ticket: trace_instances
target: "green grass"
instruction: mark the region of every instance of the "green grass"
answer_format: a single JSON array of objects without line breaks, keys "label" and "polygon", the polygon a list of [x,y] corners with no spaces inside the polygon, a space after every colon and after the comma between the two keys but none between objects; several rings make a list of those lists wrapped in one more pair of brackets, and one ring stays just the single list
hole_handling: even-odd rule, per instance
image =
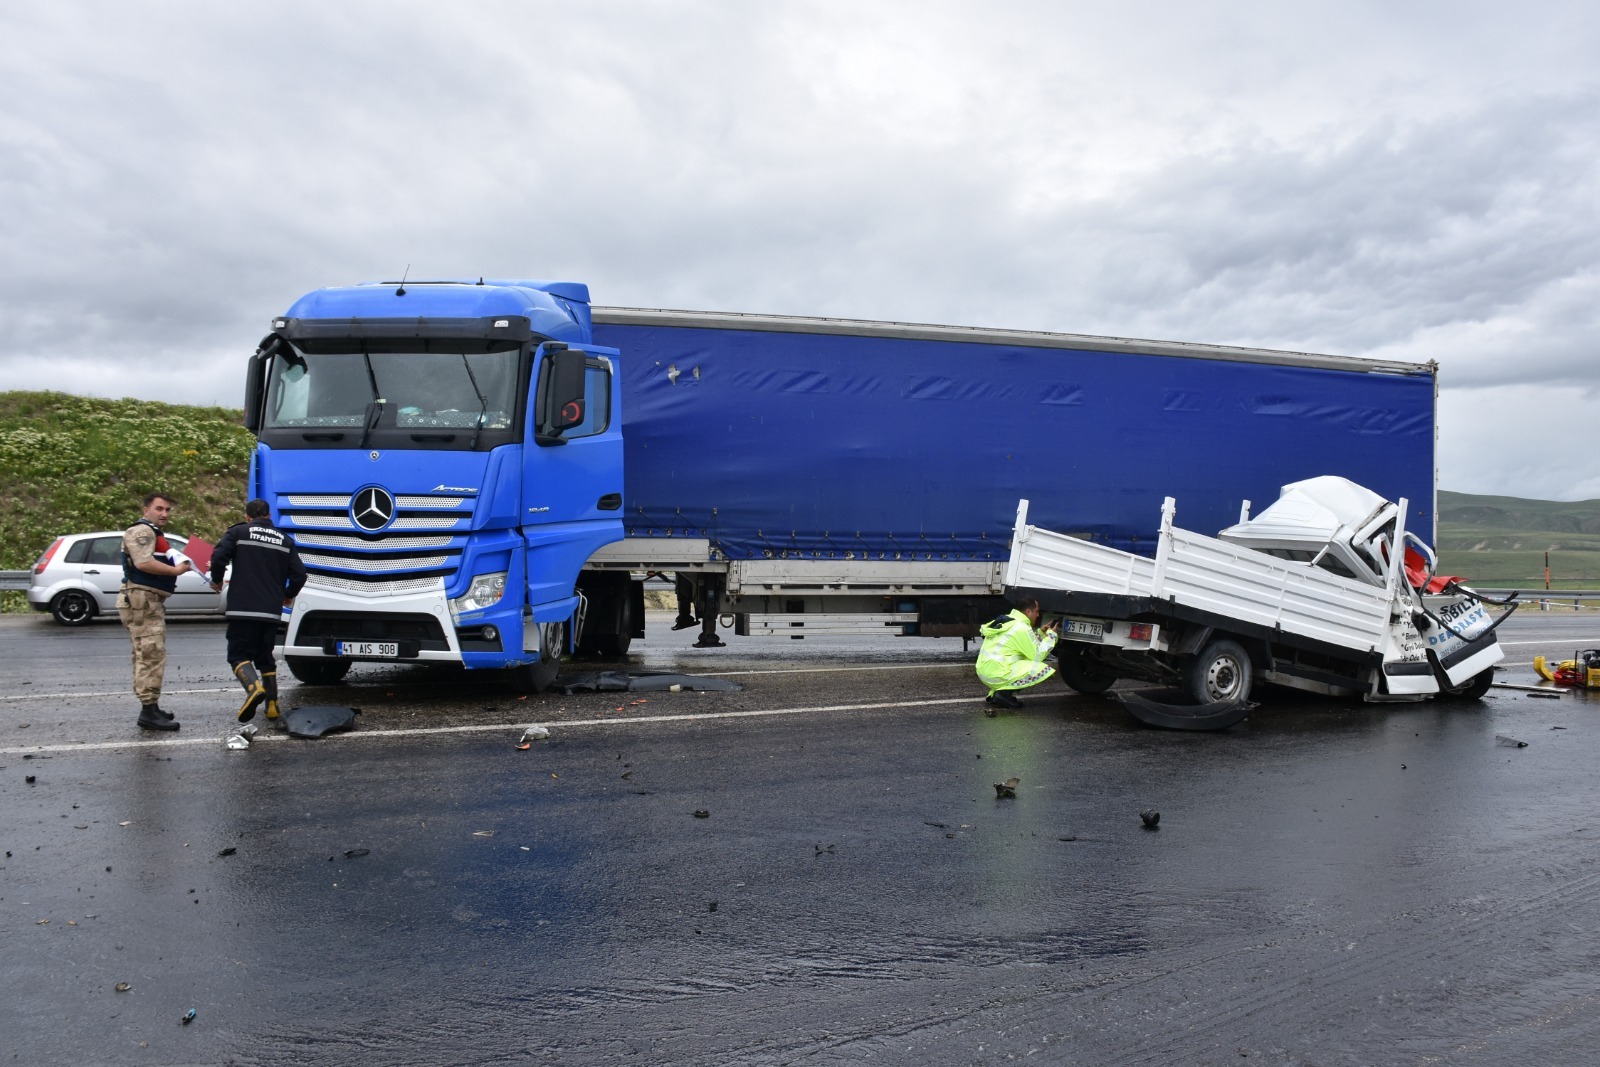
[{"label": "green grass", "polygon": [[1464,577],[1478,585],[1491,588],[1516,587],[1531,590],[1544,588],[1545,559],[1548,552],[1551,589],[1600,589],[1600,500],[1564,502],[1463,494],[1441,490],[1438,495],[1440,571]]},{"label": "green grass", "polygon": [[[168,492],[178,499],[170,530],[215,541],[242,511],[253,438],[242,426],[242,413],[233,409],[188,407],[141,400],[109,400],[49,392],[0,392],[0,570],[26,569],[58,534],[123,528],[139,517],[145,492]],[[6,610],[26,609],[21,593],[7,593]]]}]

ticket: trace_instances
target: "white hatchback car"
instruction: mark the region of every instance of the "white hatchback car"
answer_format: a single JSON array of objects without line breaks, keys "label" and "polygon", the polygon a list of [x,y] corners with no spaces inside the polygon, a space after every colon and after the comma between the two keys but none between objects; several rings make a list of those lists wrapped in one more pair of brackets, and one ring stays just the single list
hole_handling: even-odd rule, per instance
[{"label": "white hatchback car", "polygon": [[[27,599],[36,611],[49,611],[60,624],[71,626],[84,625],[100,614],[116,617],[116,601],[122,582],[121,549],[122,531],[105,531],[59,537],[34,563]],[[225,593],[212,592],[207,578],[196,569],[178,577],[176,592],[166,602],[167,614],[202,614],[221,615],[225,610]],[[167,532],[166,540],[180,552],[188,542],[185,537]]]}]

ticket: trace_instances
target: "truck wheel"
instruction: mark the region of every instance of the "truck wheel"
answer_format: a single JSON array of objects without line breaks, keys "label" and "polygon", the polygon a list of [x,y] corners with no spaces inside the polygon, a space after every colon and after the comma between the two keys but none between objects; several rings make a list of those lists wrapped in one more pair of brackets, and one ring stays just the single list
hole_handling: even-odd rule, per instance
[{"label": "truck wheel", "polygon": [[541,693],[553,685],[559,672],[561,655],[565,645],[565,622],[539,623],[540,643],[540,659],[536,663],[509,668],[509,673],[513,687],[520,692],[536,694]]},{"label": "truck wheel", "polygon": [[1228,700],[1246,701],[1250,693],[1252,678],[1252,665],[1249,655],[1244,648],[1235,641],[1223,639],[1211,642],[1200,654],[1193,657],[1184,671],[1184,690],[1195,703],[1205,704]]},{"label": "truck wheel", "polygon": [[341,681],[348,672],[352,664],[350,660],[334,659],[323,659],[288,656],[286,660],[287,666],[296,679],[304,683],[314,685],[333,685]]},{"label": "truck wheel", "polygon": [[1117,681],[1118,676],[1113,669],[1094,660],[1086,650],[1075,646],[1058,650],[1057,658],[1060,676],[1067,686],[1080,693],[1093,695],[1105,692]]},{"label": "truck wheel", "polygon": [[67,590],[57,595],[49,604],[50,612],[58,623],[68,626],[77,626],[86,624],[94,618],[97,609],[94,600],[86,593],[79,590]]},{"label": "truck wheel", "polygon": [[1442,695],[1451,700],[1464,702],[1481,700],[1488,692],[1493,682],[1494,670],[1491,666],[1459,686],[1442,689]]}]

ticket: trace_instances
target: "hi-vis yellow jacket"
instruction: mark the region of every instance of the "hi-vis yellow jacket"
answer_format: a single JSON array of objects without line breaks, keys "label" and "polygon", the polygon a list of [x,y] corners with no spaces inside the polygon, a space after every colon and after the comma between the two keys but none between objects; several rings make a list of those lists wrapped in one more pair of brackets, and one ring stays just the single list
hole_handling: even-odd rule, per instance
[{"label": "hi-vis yellow jacket", "polygon": [[1009,613],[979,627],[983,642],[976,664],[977,675],[990,689],[990,693],[1000,690],[1027,688],[1045,680],[1055,673],[1055,669],[1042,663],[1057,644],[1057,634],[1053,631],[1035,631],[1024,612],[1014,609]]}]

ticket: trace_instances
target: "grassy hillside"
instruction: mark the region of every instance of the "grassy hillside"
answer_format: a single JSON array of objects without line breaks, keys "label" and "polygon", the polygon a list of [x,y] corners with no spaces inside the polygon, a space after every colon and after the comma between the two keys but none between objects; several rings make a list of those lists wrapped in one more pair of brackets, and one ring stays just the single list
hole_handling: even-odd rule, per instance
[{"label": "grassy hillside", "polygon": [[1439,491],[1439,556],[1443,572],[1464,576],[1480,586],[1542,589],[1546,553],[1548,552],[1552,589],[1600,589],[1600,500],[1560,502]]},{"label": "grassy hillside", "polygon": [[242,509],[252,439],[236,409],[187,407],[140,400],[108,400],[48,392],[0,392],[0,570],[27,568],[58,534],[125,527],[140,516],[142,495],[154,489],[173,494],[178,502],[169,530],[216,540]]}]

